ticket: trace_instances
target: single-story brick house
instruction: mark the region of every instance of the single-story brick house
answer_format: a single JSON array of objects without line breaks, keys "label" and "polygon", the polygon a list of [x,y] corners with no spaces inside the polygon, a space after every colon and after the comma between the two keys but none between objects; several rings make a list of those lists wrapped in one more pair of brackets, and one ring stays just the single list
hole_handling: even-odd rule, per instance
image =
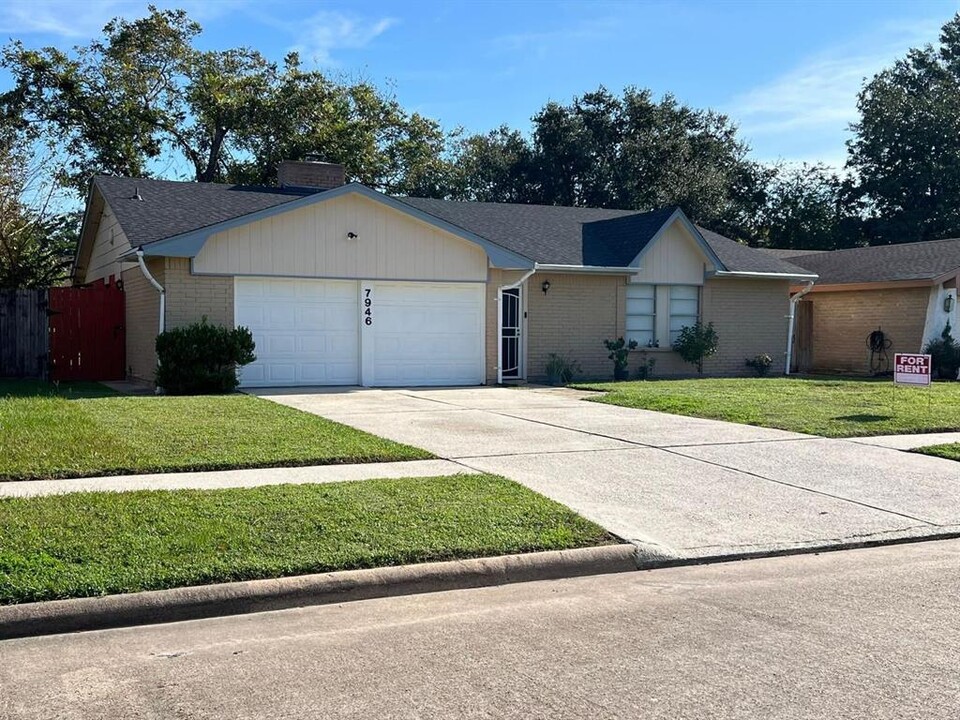
[{"label": "single-story brick house", "polygon": [[388,196],[356,183],[345,184],[342,166],[308,161],[282,163],[277,188],[107,177],[92,180],[73,279],[81,284],[112,276],[121,278],[126,292],[127,360],[131,377],[151,379],[156,365],[154,342],[157,331],[200,320],[252,329],[259,359],[241,372],[244,385],[463,385],[545,378],[548,355],[558,353],[580,362],[585,377],[610,378],[613,369],[601,341],[623,335],[639,342],[661,376],[692,372],[669,347],[681,327],[699,319],[715,323],[721,350],[704,365],[710,374],[741,374],[747,357],[768,352],[783,371],[790,284],[813,279],[811,272],[693,225],[678,208],[649,212],[468,202]]},{"label": "single-story brick house", "polygon": [[[927,342],[938,337],[949,321],[956,337],[960,337],[960,312],[957,301],[957,290],[960,283],[960,238],[934,241],[857,248],[824,252],[772,250],[765,251],[818,275],[815,285],[798,301],[793,369],[802,372],[882,373],[891,370],[894,352],[920,352]],[[870,335],[879,329],[883,334],[883,345],[869,346]],[[795,284],[791,291],[796,294],[808,290],[804,285]]]}]

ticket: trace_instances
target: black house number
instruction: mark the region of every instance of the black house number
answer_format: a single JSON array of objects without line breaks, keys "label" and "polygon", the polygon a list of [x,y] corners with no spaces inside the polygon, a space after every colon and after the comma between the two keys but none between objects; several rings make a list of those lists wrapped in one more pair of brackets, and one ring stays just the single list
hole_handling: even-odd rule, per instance
[{"label": "black house number", "polygon": [[366,287],[364,290],[364,298],[363,302],[364,306],[364,324],[368,326],[372,326],[373,320],[372,308],[371,289]]}]

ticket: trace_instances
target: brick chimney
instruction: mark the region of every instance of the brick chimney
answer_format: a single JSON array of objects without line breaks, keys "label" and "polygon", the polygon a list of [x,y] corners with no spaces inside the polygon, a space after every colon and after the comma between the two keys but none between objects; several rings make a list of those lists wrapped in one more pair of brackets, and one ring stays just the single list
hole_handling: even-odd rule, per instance
[{"label": "brick chimney", "polygon": [[345,168],[340,164],[321,162],[316,155],[307,155],[304,159],[299,161],[285,160],[280,163],[278,169],[278,181],[280,186],[286,188],[304,188],[324,190],[336,188],[345,184]]}]

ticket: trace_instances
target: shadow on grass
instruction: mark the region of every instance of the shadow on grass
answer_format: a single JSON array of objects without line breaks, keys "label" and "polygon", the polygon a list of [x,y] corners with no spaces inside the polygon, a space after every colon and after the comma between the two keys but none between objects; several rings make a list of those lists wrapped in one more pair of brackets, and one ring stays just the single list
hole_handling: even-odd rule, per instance
[{"label": "shadow on grass", "polygon": [[0,400],[7,398],[30,398],[61,397],[67,399],[75,399],[113,397],[120,394],[100,383],[94,382],[62,382],[58,383],[29,379],[0,379]]},{"label": "shadow on grass", "polygon": [[832,419],[837,420],[851,422],[880,422],[893,419],[893,416],[889,415],[863,414],[854,414],[854,415],[838,416]]}]

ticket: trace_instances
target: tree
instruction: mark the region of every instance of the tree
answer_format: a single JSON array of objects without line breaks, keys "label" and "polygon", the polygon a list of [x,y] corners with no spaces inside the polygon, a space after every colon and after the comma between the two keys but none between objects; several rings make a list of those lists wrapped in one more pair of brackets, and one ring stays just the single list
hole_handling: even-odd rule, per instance
[{"label": "tree", "polygon": [[[79,222],[78,213],[56,213],[49,210],[50,188],[30,188],[38,183],[39,172],[26,167],[23,154],[18,152],[8,144],[3,144],[0,153],[0,288],[45,288],[65,280],[72,262]],[[37,202],[32,206],[27,204],[23,199],[31,195]]]},{"label": "tree", "polygon": [[393,96],[366,82],[336,83],[317,70],[304,70],[296,53],[288,55],[281,67],[249,48],[202,51],[193,46],[202,28],[181,10],[159,10],[151,5],[148,17],[132,20],[116,19],[105,25],[103,38],[65,53],[55,48],[28,49],[16,41],[5,47],[1,64],[13,75],[14,87],[0,96],[0,118],[24,131],[56,136],[68,152],[67,183],[82,193],[94,173],[140,176],[171,172],[170,166],[157,168],[161,161],[180,156],[196,181],[275,182],[278,162],[314,152],[346,166],[349,177],[385,191],[437,193],[448,184],[442,156],[447,138],[435,122],[416,113],[406,113]]},{"label": "tree", "polygon": [[826,251],[854,245],[858,239],[859,218],[850,211],[845,201],[845,186],[837,174],[824,165],[805,164],[796,168],[776,168],[768,179],[765,204],[758,218],[759,229],[758,239],[768,247]]},{"label": "tree", "polygon": [[724,232],[732,232],[761,208],[767,171],[747,158],[748,148],[726,116],[685,106],[669,95],[655,102],[650,91],[627,88],[620,97],[602,87],[573,99],[570,104],[548,103],[534,117],[530,140],[504,126],[486,135],[474,135],[462,141],[452,161],[457,184],[450,194],[465,199],[494,199],[502,201],[649,210],[677,204],[696,220]]},{"label": "tree", "polygon": [[939,45],[915,49],[867,82],[857,98],[860,120],[852,126],[854,137],[848,144],[848,168],[855,173],[858,181],[851,198],[863,204],[867,215],[866,232],[872,245],[944,238],[960,234],[960,68],[960,14],[942,27]]},{"label": "tree", "polygon": [[696,366],[699,375],[703,375],[703,363],[705,359],[715,354],[719,348],[719,339],[712,322],[705,325],[699,319],[694,325],[681,328],[679,336],[671,347],[677,352],[683,360]]}]

